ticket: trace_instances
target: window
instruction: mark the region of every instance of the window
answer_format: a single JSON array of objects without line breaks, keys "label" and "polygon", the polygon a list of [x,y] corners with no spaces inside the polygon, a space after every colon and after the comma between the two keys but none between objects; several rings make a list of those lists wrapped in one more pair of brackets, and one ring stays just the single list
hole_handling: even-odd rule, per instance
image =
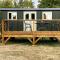
[{"label": "window", "polygon": [[11,13],[9,13],[9,19],[11,19]]},{"label": "window", "polygon": [[17,18],[17,12],[8,12],[8,17],[7,15],[8,19],[9,20],[16,20]]},{"label": "window", "polygon": [[26,14],[26,19],[29,19],[29,14]]},{"label": "window", "polygon": [[44,14],[44,19],[46,19],[46,14]]},{"label": "window", "polygon": [[32,19],[35,19],[35,14],[32,13],[31,16]]},{"label": "window", "polygon": [[42,12],[42,19],[45,20],[52,20],[52,12],[50,11],[45,11],[47,12]]},{"label": "window", "polygon": [[13,19],[17,19],[17,13],[15,11],[13,14],[12,12]]}]

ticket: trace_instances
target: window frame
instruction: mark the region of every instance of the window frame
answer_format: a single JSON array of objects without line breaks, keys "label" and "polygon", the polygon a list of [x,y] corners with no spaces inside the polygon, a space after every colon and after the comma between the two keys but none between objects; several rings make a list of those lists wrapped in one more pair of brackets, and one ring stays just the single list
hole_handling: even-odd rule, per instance
[{"label": "window frame", "polygon": [[[7,14],[7,19],[10,20],[17,20],[17,12],[9,12]],[[13,19],[13,13],[16,13],[16,19]],[[9,13],[11,13],[12,17],[11,15],[11,19],[9,19]]]},{"label": "window frame", "polygon": [[[52,20],[52,11],[43,11],[42,14],[42,20],[48,20]],[[47,16],[46,19],[44,19],[44,14],[47,13],[51,13],[51,19],[47,19]]]}]

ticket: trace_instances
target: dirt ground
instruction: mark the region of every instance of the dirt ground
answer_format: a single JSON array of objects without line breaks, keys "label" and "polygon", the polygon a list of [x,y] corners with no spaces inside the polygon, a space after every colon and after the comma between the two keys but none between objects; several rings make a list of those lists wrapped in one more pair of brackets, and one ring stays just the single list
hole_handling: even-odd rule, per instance
[{"label": "dirt ground", "polygon": [[[43,43],[41,42],[40,44],[37,44],[38,45],[33,46],[29,44],[24,44],[24,43],[23,44],[22,43],[7,44],[7,45],[3,46],[2,45],[0,46],[0,60],[60,60],[60,43],[56,43],[56,42],[54,43],[52,42],[52,43],[49,42],[48,43]],[[49,44],[48,44],[49,43]]]}]

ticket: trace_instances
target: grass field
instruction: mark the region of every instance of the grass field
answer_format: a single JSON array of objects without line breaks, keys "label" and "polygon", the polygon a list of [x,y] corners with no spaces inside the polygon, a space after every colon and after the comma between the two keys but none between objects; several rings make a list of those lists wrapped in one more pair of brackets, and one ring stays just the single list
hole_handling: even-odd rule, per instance
[{"label": "grass field", "polygon": [[34,46],[32,46],[30,42],[28,40],[24,39],[19,39],[21,40],[17,39],[19,40],[15,39],[10,39],[12,40],[9,40],[5,46],[0,46],[0,59],[3,60],[60,60],[60,41],[59,43],[56,39],[55,41],[51,40],[41,40]]}]

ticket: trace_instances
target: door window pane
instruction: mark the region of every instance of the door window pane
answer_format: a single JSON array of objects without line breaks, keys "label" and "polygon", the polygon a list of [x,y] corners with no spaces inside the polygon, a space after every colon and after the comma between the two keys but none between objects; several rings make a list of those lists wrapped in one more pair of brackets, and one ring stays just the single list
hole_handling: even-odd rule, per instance
[{"label": "door window pane", "polygon": [[16,20],[17,18],[17,12],[8,12],[8,17],[7,15],[8,19],[12,20]]},{"label": "door window pane", "polygon": [[29,19],[29,14],[26,14],[26,19]]},{"label": "door window pane", "polygon": [[31,14],[31,18],[34,19],[35,19],[35,14]]},{"label": "door window pane", "polygon": [[9,13],[9,19],[13,18],[10,16],[13,14]]},{"label": "door window pane", "polygon": [[13,19],[17,19],[17,14],[18,13],[14,12],[12,14]]}]

